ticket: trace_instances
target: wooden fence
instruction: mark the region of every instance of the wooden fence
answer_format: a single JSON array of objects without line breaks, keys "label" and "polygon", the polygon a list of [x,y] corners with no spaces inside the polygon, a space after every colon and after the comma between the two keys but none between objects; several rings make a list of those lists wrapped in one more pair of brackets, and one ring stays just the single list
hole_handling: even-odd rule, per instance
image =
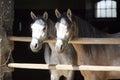
[{"label": "wooden fence", "polygon": [[[120,71],[120,66],[101,66],[87,65],[56,65],[42,64],[35,64],[21,63],[11,63],[7,65],[10,67],[14,68],[18,68],[33,69],[51,69],[66,70],[85,70],[100,71]],[[76,39],[72,41],[69,41],[69,43],[80,44],[120,44],[120,38],[79,38],[81,39]],[[31,37],[19,37],[11,36],[7,38],[10,39],[8,40],[15,41],[25,42],[29,42],[31,41]],[[54,42],[57,40],[45,40],[47,41],[43,41],[46,42]]]},{"label": "wooden fence", "polygon": [[[120,44],[120,38],[79,38],[81,39],[77,39],[69,41],[69,43],[80,44]],[[15,41],[26,42],[30,42],[31,41],[31,37],[21,37],[11,36],[7,38],[10,39],[8,40]],[[46,42],[53,43],[57,40],[45,40],[47,41],[43,41]]]}]

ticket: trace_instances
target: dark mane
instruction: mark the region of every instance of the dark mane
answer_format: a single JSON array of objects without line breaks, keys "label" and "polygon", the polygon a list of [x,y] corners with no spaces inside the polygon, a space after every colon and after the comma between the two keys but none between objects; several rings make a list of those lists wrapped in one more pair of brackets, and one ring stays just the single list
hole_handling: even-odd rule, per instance
[{"label": "dark mane", "polygon": [[42,16],[38,16],[37,19],[32,22],[32,24],[36,22],[36,23],[41,24],[41,22],[43,26],[44,25],[48,22],[44,19],[43,18]]},{"label": "dark mane", "polygon": [[42,17],[44,16],[38,16],[38,19],[42,19],[45,23],[47,21]]},{"label": "dark mane", "polygon": [[63,15],[61,15],[60,19],[59,17],[57,21],[60,22],[63,17],[64,19],[67,23],[68,24],[64,24],[64,23],[62,24],[69,26],[67,25],[72,23],[68,18],[66,14],[67,13],[63,13]]},{"label": "dark mane", "polygon": [[[101,31],[100,31],[87,22],[83,20],[76,16],[73,16],[72,21],[73,19],[74,26],[75,24],[74,28],[77,27],[78,31],[78,36],[79,38],[83,37],[84,38],[105,38],[109,36],[108,34]],[[90,54],[91,56],[93,52],[92,52],[94,48],[94,52],[95,50],[99,55],[100,51],[105,51],[106,49],[106,45],[97,45],[95,44],[91,45],[87,44],[89,45],[83,45],[83,47],[86,53]],[[73,31],[76,32],[77,32],[77,31]]]},{"label": "dark mane", "polygon": [[108,34],[101,31],[100,31],[87,22],[84,20],[76,16],[73,16],[73,19],[72,19],[74,23],[75,23],[78,28],[79,32],[78,30],[79,34],[79,37],[83,37],[94,38],[103,38],[108,36]]}]

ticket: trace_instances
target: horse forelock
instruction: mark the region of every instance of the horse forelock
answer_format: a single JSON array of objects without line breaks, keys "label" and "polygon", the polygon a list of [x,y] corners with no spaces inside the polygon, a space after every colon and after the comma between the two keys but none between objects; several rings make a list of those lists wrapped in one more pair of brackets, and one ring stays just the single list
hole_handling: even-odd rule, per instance
[{"label": "horse forelock", "polygon": [[47,21],[41,17],[38,17],[38,18],[35,22],[39,24],[43,25],[47,24]]},{"label": "horse forelock", "polygon": [[64,14],[59,18],[58,19],[57,21],[60,23],[61,23],[69,27],[70,24],[72,23],[69,18],[68,18],[66,13],[62,13]]}]

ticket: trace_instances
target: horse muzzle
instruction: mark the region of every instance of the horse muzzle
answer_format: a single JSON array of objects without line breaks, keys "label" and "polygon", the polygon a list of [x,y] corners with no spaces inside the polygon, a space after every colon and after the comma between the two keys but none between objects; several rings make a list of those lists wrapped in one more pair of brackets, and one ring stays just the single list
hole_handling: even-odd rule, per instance
[{"label": "horse muzzle", "polygon": [[57,40],[55,47],[57,52],[60,53],[64,52],[65,48],[65,43],[61,40]]},{"label": "horse muzzle", "polygon": [[33,39],[30,44],[30,49],[34,52],[38,52],[42,47],[42,42],[40,42],[37,40]]}]

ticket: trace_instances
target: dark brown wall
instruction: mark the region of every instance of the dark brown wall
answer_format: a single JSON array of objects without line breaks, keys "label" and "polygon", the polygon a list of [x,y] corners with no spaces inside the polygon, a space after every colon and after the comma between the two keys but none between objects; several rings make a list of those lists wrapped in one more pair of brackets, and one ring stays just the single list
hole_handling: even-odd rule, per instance
[{"label": "dark brown wall", "polygon": [[67,8],[80,9],[84,9],[84,6],[85,0],[15,0],[15,8],[18,9],[31,9],[29,8],[34,9],[51,9],[60,8],[64,9]]}]

